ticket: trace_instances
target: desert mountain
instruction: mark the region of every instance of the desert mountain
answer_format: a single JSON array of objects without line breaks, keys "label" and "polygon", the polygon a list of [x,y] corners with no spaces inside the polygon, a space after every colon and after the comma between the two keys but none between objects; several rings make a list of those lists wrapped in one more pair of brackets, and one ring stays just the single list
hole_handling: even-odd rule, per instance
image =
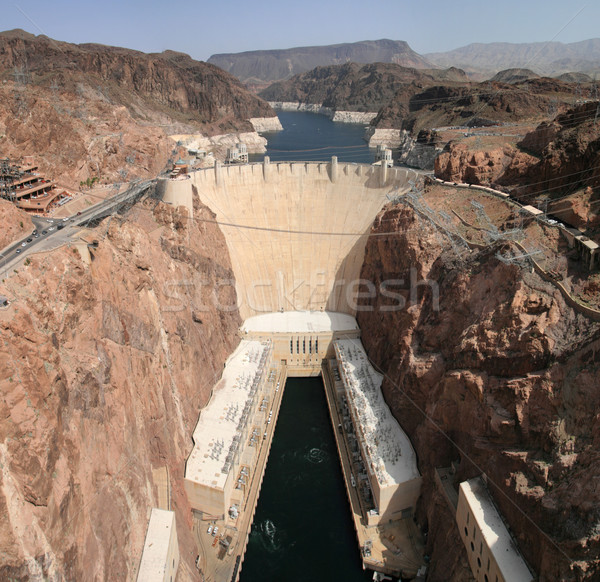
[{"label": "desert mountain", "polygon": [[573,98],[574,86],[556,79],[540,78],[534,73],[519,69],[499,73],[496,80],[480,83],[471,82],[463,70],[452,68],[445,70],[408,68],[389,63],[378,63],[363,65],[349,64],[320,67],[273,84],[258,94],[265,99],[274,102],[294,102],[304,104],[317,104],[339,111],[379,112],[371,125],[383,129],[405,129],[416,134],[422,129],[453,125],[488,125],[532,119],[541,120],[553,108],[558,108]]},{"label": "desert mountain", "polygon": [[316,104],[320,104],[335,110],[376,112],[386,105],[400,92],[412,95],[421,91],[424,87],[442,83],[457,84],[469,83],[465,73],[459,69],[437,70],[420,70],[404,67],[396,64],[379,62],[362,66],[356,63],[318,67],[310,71],[296,75],[289,80],[274,83],[258,95],[269,101],[281,101]]},{"label": "desert mountain", "polygon": [[490,80],[494,82],[509,83],[516,83],[528,81],[528,80],[540,78],[540,75],[528,69],[516,68],[511,69],[507,69],[499,72]]},{"label": "desert mountain", "polygon": [[379,40],[321,46],[300,47],[281,50],[266,50],[224,54],[216,54],[210,57],[208,62],[222,68],[246,83],[270,82],[287,79],[295,75],[321,66],[341,64],[352,62],[365,64],[377,62],[395,63],[406,67],[423,68],[431,68],[430,64],[421,56],[412,50],[406,42],[383,39]]},{"label": "desert mountain", "polygon": [[174,133],[204,133],[210,135],[253,130],[249,119],[276,115],[268,104],[245,90],[237,79],[213,65],[193,60],[188,55],[169,51],[158,54],[149,54],[127,49],[94,44],[76,45],[16,30],[0,34],[0,132],[3,155],[18,157],[27,153],[43,160],[42,168],[76,182],[92,175],[112,181],[120,181],[118,173],[127,173],[127,179],[155,175],[166,163],[174,144],[167,136]]},{"label": "desert mountain", "polygon": [[442,67],[457,66],[468,72],[490,77],[502,70],[509,68],[528,68],[541,75],[554,76],[574,71],[591,73],[600,70],[600,38],[567,44],[556,42],[520,43],[474,43],[451,51],[425,54],[425,58],[435,65]]}]

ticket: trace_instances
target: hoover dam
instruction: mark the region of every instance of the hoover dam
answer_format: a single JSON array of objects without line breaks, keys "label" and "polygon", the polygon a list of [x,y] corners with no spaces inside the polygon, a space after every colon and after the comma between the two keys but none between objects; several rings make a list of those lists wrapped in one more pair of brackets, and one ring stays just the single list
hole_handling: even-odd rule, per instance
[{"label": "hoover dam", "polygon": [[[188,208],[193,220],[195,194],[213,213],[224,235],[231,259],[234,277],[217,285],[235,285],[237,305],[217,305],[222,309],[239,309],[244,322],[239,331],[241,342],[231,357],[207,407],[202,410],[193,436],[194,448],[186,464],[185,485],[195,518],[200,551],[198,568],[204,573],[234,580],[238,577],[287,376],[323,376],[332,422],[337,428],[336,439],[364,567],[392,575],[416,574],[422,562],[411,518],[419,495],[421,479],[410,442],[382,399],[380,388],[382,378],[368,363],[355,317],[363,283],[359,280],[367,241],[374,218],[391,197],[407,192],[418,175],[410,169],[371,165],[340,163],[333,157],[330,163],[269,163],[219,166],[161,181],[163,201]],[[212,550],[216,542],[208,530],[219,531],[220,551]],[[219,289],[203,295],[219,302]],[[388,538],[397,541],[392,550],[384,544]]]},{"label": "hoover dam", "polygon": [[192,192],[197,192],[201,202],[213,211],[225,237],[231,258],[240,313],[243,319],[264,313],[286,311],[331,311],[352,314],[356,311],[354,301],[367,238],[373,221],[391,193],[398,194],[410,189],[409,181],[417,178],[417,172],[406,168],[391,168],[361,164],[338,163],[336,157],[329,163],[270,163],[267,157],[264,162],[259,164],[217,166],[213,169],[192,172],[182,180],[163,180],[163,200],[178,205],[185,205],[193,215]]}]

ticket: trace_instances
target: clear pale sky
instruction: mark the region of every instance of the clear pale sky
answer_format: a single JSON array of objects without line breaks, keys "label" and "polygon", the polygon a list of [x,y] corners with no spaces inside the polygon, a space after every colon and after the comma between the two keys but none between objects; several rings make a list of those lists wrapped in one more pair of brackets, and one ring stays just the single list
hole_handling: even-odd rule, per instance
[{"label": "clear pale sky", "polygon": [[21,28],[35,34],[44,34],[54,39],[77,43],[92,42],[126,47],[148,52],[158,52],[169,49],[185,52],[197,59],[206,60],[215,53],[333,44],[385,38],[407,41],[413,49],[420,53],[450,50],[474,42],[540,42],[554,40],[567,43],[600,36],[600,2],[596,0],[507,0],[493,2],[469,0],[376,0],[371,2],[354,0],[256,0],[252,1],[224,0],[181,2],[149,0],[21,0],[14,3],[8,0],[4,5],[0,22],[0,31]]}]

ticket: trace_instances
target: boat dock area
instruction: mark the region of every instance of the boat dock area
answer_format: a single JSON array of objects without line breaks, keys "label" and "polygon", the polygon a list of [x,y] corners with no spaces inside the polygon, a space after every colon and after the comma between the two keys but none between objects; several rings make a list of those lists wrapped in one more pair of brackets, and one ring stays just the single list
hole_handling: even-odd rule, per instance
[{"label": "boat dock area", "polygon": [[193,527],[198,549],[197,567],[203,582],[236,582],[239,578],[260,491],[284,390],[287,374],[286,367],[273,362],[270,367],[264,389],[264,397],[268,400],[267,409],[259,411],[255,424],[264,419],[260,425],[260,437],[257,442],[258,451],[255,464],[246,466],[247,471],[244,499],[236,512],[227,512],[223,515],[213,516],[197,511],[193,511]]},{"label": "boat dock area", "polygon": [[423,557],[424,546],[421,534],[411,517],[383,521],[369,526],[369,512],[373,510],[361,493],[357,481],[359,470],[352,454],[348,435],[345,429],[342,411],[342,400],[344,389],[337,367],[337,360],[330,360],[322,367],[322,375],[332,424],[356,533],[361,553],[363,567],[392,576],[414,577],[424,565]]}]

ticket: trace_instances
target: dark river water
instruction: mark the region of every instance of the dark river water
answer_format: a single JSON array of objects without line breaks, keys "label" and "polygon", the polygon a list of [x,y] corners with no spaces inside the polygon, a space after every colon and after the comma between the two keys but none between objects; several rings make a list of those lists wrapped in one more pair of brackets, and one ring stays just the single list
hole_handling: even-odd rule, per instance
[{"label": "dark river water", "polygon": [[[317,114],[302,112],[291,112],[279,111],[278,116],[284,128],[283,131],[262,134],[268,141],[266,156],[270,156],[271,161],[329,161],[334,154],[341,162],[371,163],[375,162],[375,150],[369,148],[364,138],[365,126],[361,124],[353,124],[335,123],[325,116]],[[264,155],[252,155],[249,161],[262,161]]]},{"label": "dark river water", "polygon": [[290,378],[287,382],[255,517],[240,578],[241,582],[363,582],[372,579],[372,572],[363,571],[329,415],[321,378]]}]

